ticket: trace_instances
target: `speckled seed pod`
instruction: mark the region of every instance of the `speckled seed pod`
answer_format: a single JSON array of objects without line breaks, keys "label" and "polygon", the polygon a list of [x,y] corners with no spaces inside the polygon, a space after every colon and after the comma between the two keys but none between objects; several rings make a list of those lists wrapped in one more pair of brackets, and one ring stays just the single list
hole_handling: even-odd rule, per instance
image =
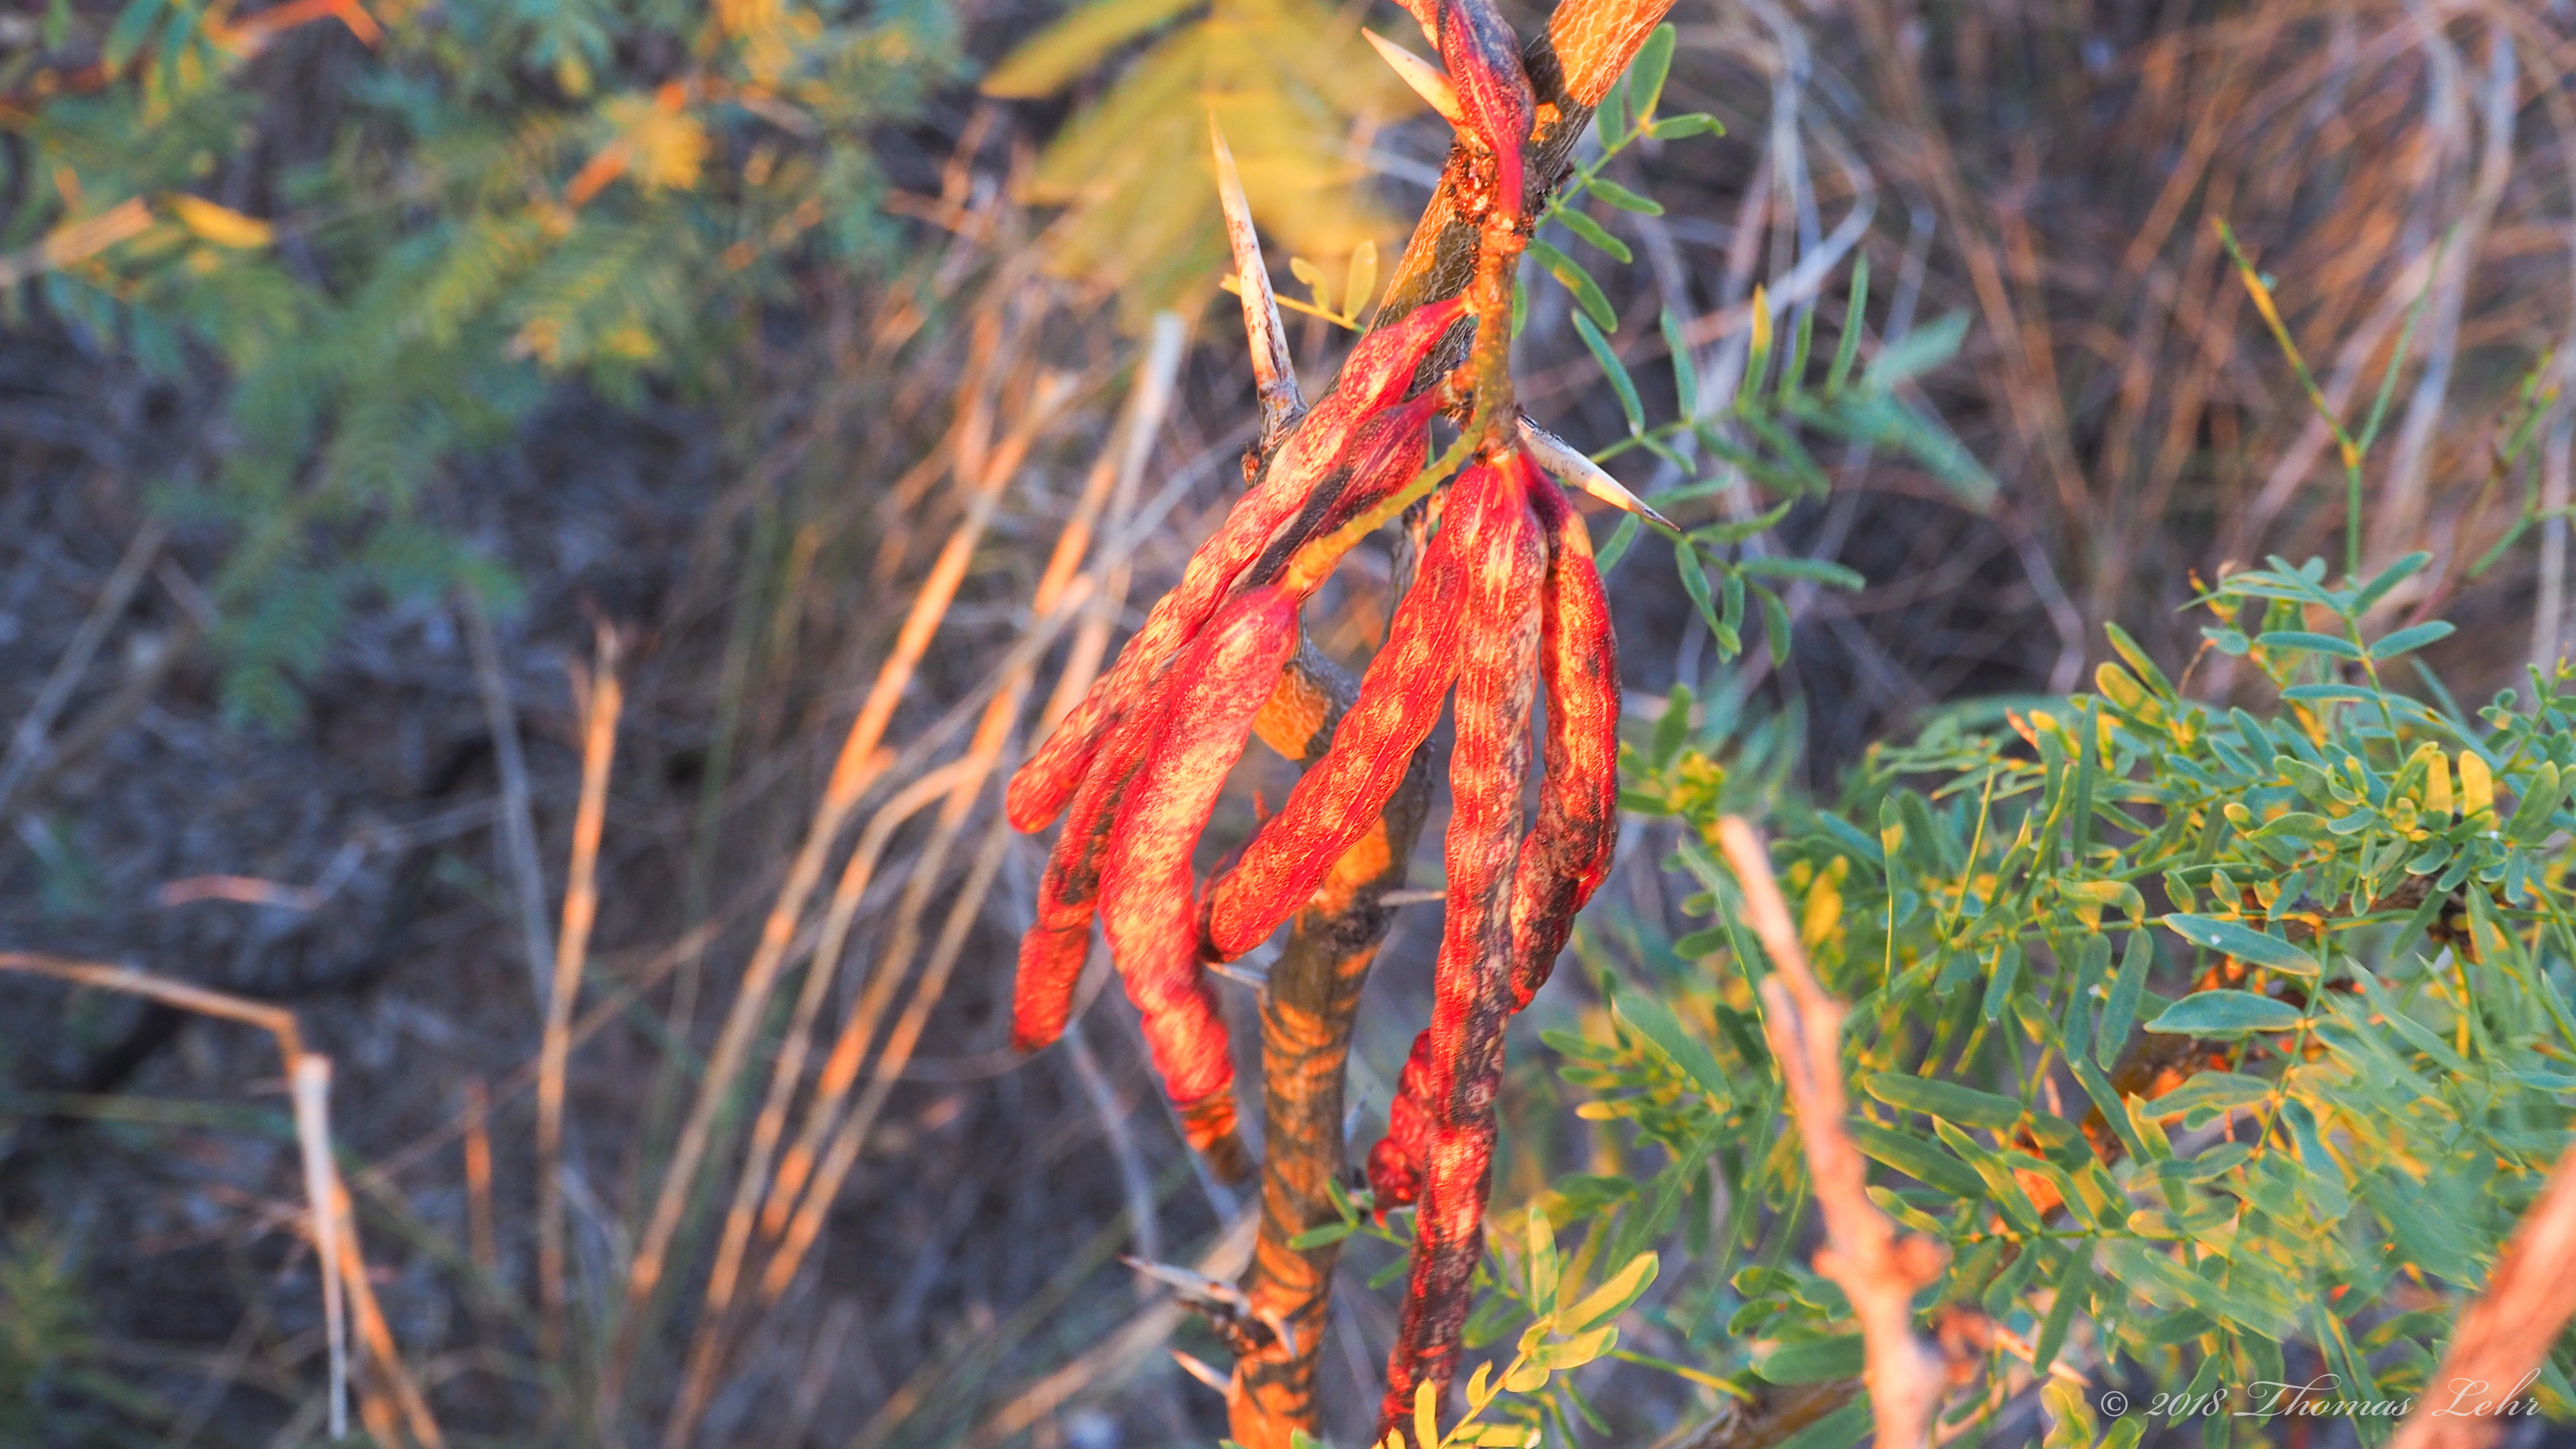
[{"label": "speckled seed pod", "polygon": [[1390,1210],[1417,1202],[1422,1190],[1422,1165],[1427,1155],[1433,1114],[1429,1103],[1432,1039],[1427,1030],[1416,1037],[1401,1074],[1395,1099],[1390,1103],[1388,1133],[1372,1149],[1366,1162],[1375,1213],[1381,1221]]},{"label": "speckled seed pod", "polygon": [[1034,1051],[1053,1043],[1062,1033],[1088,947],[1108,840],[1126,794],[1144,762],[1145,746],[1160,715],[1149,705],[1118,719],[1073,798],[1061,832],[1040,879],[1035,920],[1022,940],[1014,996],[1013,1046],[1022,1052]]},{"label": "speckled seed pod", "polygon": [[1469,128],[1495,160],[1494,210],[1507,217],[1519,217],[1523,190],[1522,152],[1535,124],[1535,98],[1522,62],[1518,37],[1489,0],[1441,0],[1437,30],[1441,55]]},{"label": "speckled seed pod", "polygon": [[1116,661],[1012,778],[1005,798],[1008,818],[1023,833],[1045,828],[1072,800],[1102,742],[1239,582],[1247,566],[1297,521],[1315,485],[1327,475],[1360,425],[1403,398],[1423,360],[1461,314],[1462,299],[1423,306],[1394,326],[1366,336],[1351,350],[1332,393],[1315,406],[1271,455],[1260,476],[1219,528],[1194,554],[1179,585],[1156,604],[1143,627],[1123,647]]},{"label": "speckled seed pod", "polygon": [[1522,847],[1511,907],[1514,1010],[1524,1006],[1548,978],[1579,911],[1609,872],[1617,836],[1617,765],[1620,688],[1611,620],[1585,524],[1566,498],[1523,456],[1525,478],[1548,548],[1548,569],[1542,585],[1539,666],[1548,711],[1543,776],[1536,823]]},{"label": "speckled seed pod", "polygon": [[1203,949],[1220,961],[1236,958],[1257,945],[1310,898],[1335,859],[1367,829],[1409,765],[1412,752],[1432,728],[1458,668],[1465,640],[1476,632],[1467,603],[1472,559],[1483,556],[1492,534],[1520,530],[1527,511],[1516,485],[1497,470],[1479,465],[1453,484],[1440,531],[1425,554],[1415,585],[1398,609],[1385,642],[1363,675],[1359,697],[1339,724],[1329,753],[1299,780],[1282,809],[1255,836],[1235,868],[1212,883]]},{"label": "speckled seed pod", "polygon": [[1182,1114],[1194,1147],[1207,1152],[1233,1133],[1232,1065],[1224,1023],[1197,958],[1191,853],[1245,744],[1253,717],[1272,691],[1298,637],[1298,601],[1282,589],[1249,590],[1228,603],[1172,669],[1163,717],[1111,831],[1100,879],[1101,911],[1115,963],[1138,1010],[1157,1075]]},{"label": "speckled seed pod", "polygon": [[1495,1129],[1493,1104],[1501,1076],[1503,1026],[1512,1009],[1510,906],[1532,750],[1530,721],[1537,691],[1543,544],[1521,469],[1508,464],[1484,469],[1507,504],[1504,518],[1479,538],[1462,607],[1477,622],[1458,682],[1451,773],[1452,811],[1444,846],[1447,898],[1423,1095],[1431,1118],[1421,1159],[1424,1178],[1406,1306],[1389,1360],[1389,1394],[1383,1414],[1404,1423],[1420,1381],[1446,1384],[1455,1366],[1477,1260]]},{"label": "speckled seed pod", "polygon": [[1391,405],[1356,428],[1331,470],[1314,488],[1296,516],[1243,572],[1237,589],[1266,585],[1279,580],[1300,548],[1313,539],[1328,535],[1412,482],[1425,463],[1430,422],[1441,401],[1437,388],[1409,401]]}]

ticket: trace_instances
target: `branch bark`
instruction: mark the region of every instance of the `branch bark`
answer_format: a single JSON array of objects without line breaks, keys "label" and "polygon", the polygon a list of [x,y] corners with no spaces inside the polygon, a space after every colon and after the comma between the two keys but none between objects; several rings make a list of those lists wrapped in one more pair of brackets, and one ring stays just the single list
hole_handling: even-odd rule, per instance
[{"label": "branch bark", "polygon": [[[1405,778],[1373,829],[1337,862],[1315,901],[1292,920],[1290,940],[1271,970],[1261,1003],[1265,1154],[1259,1236],[1243,1286],[1258,1312],[1272,1313],[1291,1330],[1289,1338],[1237,1361],[1230,1405],[1231,1435],[1249,1449],[1285,1449],[1294,1430],[1314,1431],[1318,1372],[1339,1242],[1298,1249],[1292,1241],[1307,1230],[1338,1220],[1326,1187],[1346,1173],[1345,1088],[1349,1048],[1367,973],[1394,917],[1381,897],[1402,886],[1408,860],[1429,810],[1430,774],[1426,752],[1417,751]],[[1305,648],[1289,687],[1276,694],[1257,727],[1265,743],[1303,764],[1322,757],[1341,714],[1356,696],[1356,683],[1329,661]]]},{"label": "branch bark", "polygon": [[2495,1441],[2508,1417],[2533,1412],[2521,1407],[2547,1353],[2576,1309],[2576,1148],[2571,1148],[2560,1160],[2497,1263],[2483,1297],[2463,1314],[2441,1367],[2400,1428],[2390,1449],[2482,1449]]},{"label": "branch bark", "polygon": [[1939,1278],[1946,1264],[1946,1248],[1926,1235],[1898,1233],[1894,1224],[1866,1195],[1866,1165],[1844,1129],[1846,1102],[1840,1064],[1840,1038],[1847,1007],[1825,991],[1809,969],[1799,937],[1772,875],[1764,843],[1747,822],[1729,815],[1720,822],[1720,842],[1743,889],[1748,916],[1776,971],[1760,983],[1766,1035],[1781,1070],[1829,1240],[1813,1259],[1817,1272],[1843,1289],[1862,1327],[1866,1362],[1862,1381],[1869,1391],[1880,1449],[1922,1449],[1947,1386],[1943,1356],[1913,1330],[1913,1295]]}]

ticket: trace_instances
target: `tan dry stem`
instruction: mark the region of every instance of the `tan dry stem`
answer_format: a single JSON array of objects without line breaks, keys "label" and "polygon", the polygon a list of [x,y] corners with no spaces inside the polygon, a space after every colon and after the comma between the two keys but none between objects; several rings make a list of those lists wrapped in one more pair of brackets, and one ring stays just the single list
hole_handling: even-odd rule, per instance
[{"label": "tan dry stem", "polygon": [[[354,1308],[361,1333],[393,1385],[415,1438],[434,1449],[442,1443],[438,1428],[410,1381],[368,1283],[354,1221],[331,1149],[328,1122],[329,1058],[304,1050],[295,1014],[285,1009],[127,967],[69,960],[36,953],[0,952],[0,971],[40,976],[84,987],[142,997],[184,1011],[252,1026],[268,1032],[277,1043],[288,1084],[307,1197],[308,1230],[314,1240],[323,1287],[331,1382],[328,1389],[330,1424],[335,1435],[345,1435],[348,1368],[346,1316]],[[370,1430],[386,1443],[396,1442],[387,1414],[382,1428],[370,1421]],[[361,1405],[363,1417],[376,1418],[376,1399]]]},{"label": "tan dry stem", "polygon": [[1862,1328],[1866,1366],[1862,1377],[1872,1399],[1877,1444],[1887,1449],[1918,1449],[1929,1442],[1930,1424],[1948,1385],[1942,1355],[1913,1331],[1913,1294],[1939,1279],[1948,1255],[1940,1243],[1919,1234],[1904,1234],[1866,1195],[1866,1165],[1845,1130],[1846,1100],[1840,1065],[1840,1039],[1847,1006],[1826,992],[1810,970],[1799,936],[1771,871],[1764,842],[1745,820],[1728,815],[1719,823],[1720,843],[1743,889],[1747,915],[1776,971],[1761,982],[1766,1036],[1780,1067],[1828,1238],[1813,1260],[1817,1272],[1843,1289]]},{"label": "tan dry stem", "polygon": [[2393,1439],[2390,1449],[2485,1449],[2512,1420],[2504,1416],[2508,1404],[2529,1397],[2531,1383],[2576,1308],[2576,1147],[2562,1157],[2497,1262],[2483,1296],[2462,1315],[2443,1363]]},{"label": "tan dry stem", "polygon": [[744,1066],[808,901],[849,818],[891,758],[880,746],[894,711],[946,614],[1008,481],[1072,391],[1068,379],[1050,375],[993,456],[961,456],[958,465],[971,490],[966,509],[924,582],[844,742],[808,829],[764,923],[760,938],[665,1173],[627,1278],[626,1311],[602,1374],[600,1419],[613,1425],[654,1291],[659,1285],[705,1156],[713,1146],[718,1116]]},{"label": "tan dry stem", "polygon": [[621,643],[614,629],[603,623],[597,631],[595,666],[589,679],[574,678],[583,728],[582,781],[573,832],[566,891],[541,1046],[536,1125],[539,1199],[539,1279],[544,1347],[550,1357],[564,1344],[566,1250],[562,1180],[562,1135],[571,1025],[597,911],[596,872],[610,775],[623,696],[616,670]]}]

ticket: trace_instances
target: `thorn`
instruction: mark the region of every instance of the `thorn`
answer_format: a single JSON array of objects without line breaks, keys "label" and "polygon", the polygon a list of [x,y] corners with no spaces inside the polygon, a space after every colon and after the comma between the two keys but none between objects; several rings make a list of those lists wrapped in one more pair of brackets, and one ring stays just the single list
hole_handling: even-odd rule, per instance
[{"label": "thorn", "polygon": [[1171,1350],[1171,1357],[1187,1374],[1231,1400],[1233,1396],[1233,1387],[1230,1379],[1205,1362],[1177,1350]]},{"label": "thorn", "polygon": [[1121,1254],[1120,1262],[1142,1276],[1170,1287],[1185,1295],[1218,1303],[1247,1314],[1253,1309],[1250,1300],[1237,1285],[1173,1265],[1152,1262]]},{"label": "thorn", "polygon": [[1521,440],[1542,467],[1563,482],[1617,508],[1666,529],[1679,532],[1675,524],[1634,495],[1597,464],[1572,445],[1541,428],[1524,416],[1518,420]]},{"label": "thorn", "polygon": [[1259,401],[1261,426],[1256,448],[1265,455],[1307,409],[1298,387],[1281,317],[1234,159],[1212,112],[1210,116],[1211,140],[1220,198],[1233,259]]},{"label": "thorn", "polygon": [[1292,1359],[1297,1355],[1297,1339],[1294,1331],[1281,1314],[1271,1309],[1257,1309],[1254,1316],[1262,1323],[1271,1329],[1283,1354]]},{"label": "thorn", "polygon": [[1205,965],[1209,973],[1257,991],[1266,991],[1268,984],[1268,970],[1264,967],[1249,966],[1241,962],[1225,963],[1210,962]]},{"label": "thorn", "polygon": [[1447,75],[1436,65],[1364,27],[1361,32],[1379,54],[1413,90],[1454,127],[1464,127],[1464,113],[1454,86]]}]

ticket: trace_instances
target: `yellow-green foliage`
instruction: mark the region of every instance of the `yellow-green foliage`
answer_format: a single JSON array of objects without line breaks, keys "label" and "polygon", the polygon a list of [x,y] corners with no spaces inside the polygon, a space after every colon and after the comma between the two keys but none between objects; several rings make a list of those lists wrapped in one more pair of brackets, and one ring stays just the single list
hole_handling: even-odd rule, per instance
[{"label": "yellow-green foliage", "polygon": [[[2570,1135],[2564,1096],[2576,1083],[2576,942],[2567,877],[2576,750],[2576,672],[2563,665],[2471,715],[2407,657],[2452,632],[2448,624],[2366,625],[2374,605],[2431,560],[2419,552],[2373,578],[2329,586],[2322,562],[2234,573],[2205,596],[2212,650],[2244,659],[2279,703],[2258,712],[2194,699],[2116,628],[2099,691],[2010,712],[1992,734],[1938,721],[1913,745],[1876,747],[1831,809],[1774,798],[1771,746],[1731,747],[1722,709],[1695,733],[1686,690],[1622,764],[1628,809],[1672,822],[1675,864],[1703,889],[1682,907],[1708,925],[1666,945],[1645,922],[1594,928],[1593,964],[1607,973],[1611,946],[1655,988],[1615,991],[1613,1031],[1553,1035],[1597,1115],[1668,1146],[1703,1135],[1741,1199],[1679,1324],[1752,1377],[1787,1385],[1850,1376],[1860,1363],[1842,1295],[1790,1256],[1804,1202],[1804,1165],[1775,1120],[1781,1100],[1753,984],[1765,970],[1708,835],[1721,812],[1767,806],[1786,885],[1819,973],[1854,1004],[1844,1058],[1855,1085],[1854,1143],[1880,1166],[1872,1198],[1953,1253],[1934,1301],[1978,1304],[2047,1360],[2102,1354],[2171,1389],[2285,1381],[2285,1361],[2318,1353],[2350,1401],[2423,1392],[2452,1315],[2442,1295],[2473,1292]],[[2198,1043],[2145,1089],[2113,1082],[2125,1054],[2157,1041]],[[2562,1349],[2530,1389],[2555,1414],[2576,1402]],[[1863,1412],[1813,1442],[1841,1448],[1867,1431]]]},{"label": "yellow-green foliage", "polygon": [[[1061,272],[1116,284],[1137,315],[1211,286],[1226,257],[1205,129],[1213,113],[1236,158],[1256,220],[1290,252],[1340,264],[1363,243],[1388,240],[1396,225],[1360,185],[1367,169],[1351,155],[1354,140],[1420,104],[1361,40],[1351,13],[1309,0],[1217,0],[1206,12],[1161,36],[1101,99],[1081,112],[1050,144],[1028,184],[1028,201],[1069,208],[1052,239],[1051,263]],[[1041,97],[1063,90],[1117,49],[1194,8],[1187,0],[1103,0],[1077,10],[1024,46],[986,78],[985,91],[1001,97]]]}]

